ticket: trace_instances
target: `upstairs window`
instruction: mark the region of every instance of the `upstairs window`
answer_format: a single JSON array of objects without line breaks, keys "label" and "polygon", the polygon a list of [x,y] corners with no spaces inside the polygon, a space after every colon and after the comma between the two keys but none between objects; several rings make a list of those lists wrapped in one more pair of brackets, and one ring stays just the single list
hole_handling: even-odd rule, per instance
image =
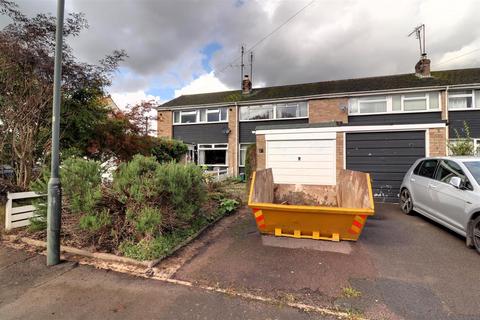
[{"label": "upstairs window", "polygon": [[448,92],[448,106],[449,110],[469,109],[476,108],[480,108],[480,90],[452,90]]},{"label": "upstairs window", "polygon": [[383,96],[373,96],[349,99],[349,115],[367,114],[388,113],[415,112],[430,111],[428,110],[436,111],[440,109],[439,99],[439,92],[431,92],[425,93],[419,92],[421,93],[413,93],[393,95]]},{"label": "upstairs window", "polygon": [[174,111],[174,124],[186,124],[199,123],[222,122],[227,122],[227,107],[211,109],[184,110],[180,111]]},{"label": "upstairs window", "polygon": [[251,120],[272,120],[279,119],[300,118],[304,118],[308,117],[308,108],[306,102],[295,102],[297,103],[275,104],[256,105],[248,106],[244,106],[240,107],[240,120],[246,121]]}]

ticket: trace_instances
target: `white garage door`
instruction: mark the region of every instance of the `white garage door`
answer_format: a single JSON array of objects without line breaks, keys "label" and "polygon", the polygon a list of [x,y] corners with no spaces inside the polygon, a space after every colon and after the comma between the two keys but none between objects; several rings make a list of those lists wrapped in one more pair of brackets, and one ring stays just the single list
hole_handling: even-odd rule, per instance
[{"label": "white garage door", "polygon": [[272,168],[275,183],[290,184],[332,185],[336,185],[336,146],[335,139],[318,139],[316,140],[281,140],[267,141],[267,152],[266,159],[267,168]]}]

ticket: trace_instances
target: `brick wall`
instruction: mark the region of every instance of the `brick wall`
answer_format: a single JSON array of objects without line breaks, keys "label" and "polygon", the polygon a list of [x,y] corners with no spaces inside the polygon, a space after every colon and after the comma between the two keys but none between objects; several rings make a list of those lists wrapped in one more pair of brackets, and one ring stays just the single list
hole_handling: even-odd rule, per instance
[{"label": "brick wall", "polygon": [[333,121],[341,121],[347,124],[348,120],[348,98],[334,98],[330,99],[310,100],[309,103],[309,123],[317,123]]},{"label": "brick wall", "polygon": [[447,137],[446,135],[447,129],[445,128],[430,128],[428,133],[429,135],[429,156],[445,156],[446,154],[446,141]]},{"label": "brick wall", "polygon": [[171,111],[158,111],[157,122],[157,135],[160,137],[172,138],[173,136],[173,112]]},{"label": "brick wall", "polygon": [[228,127],[230,131],[228,135],[228,163],[229,173],[236,175],[238,174],[238,153],[237,155],[238,148],[237,125],[237,116],[236,107],[229,107],[228,112]]},{"label": "brick wall", "polygon": [[344,169],[344,135],[346,135],[342,132],[337,132],[336,135],[336,162],[337,178],[338,176],[339,170]]},{"label": "brick wall", "polygon": [[257,166],[257,170],[260,170],[265,169],[266,165],[266,148],[265,135],[257,135],[256,138],[256,144]]}]

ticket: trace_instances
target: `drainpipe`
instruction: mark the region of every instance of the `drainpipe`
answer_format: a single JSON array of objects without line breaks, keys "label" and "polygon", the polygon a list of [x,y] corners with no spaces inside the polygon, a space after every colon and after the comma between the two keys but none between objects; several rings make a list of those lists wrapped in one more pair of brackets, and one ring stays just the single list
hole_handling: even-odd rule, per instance
[{"label": "drainpipe", "polygon": [[235,134],[236,138],[235,143],[235,158],[234,165],[235,163],[234,171],[234,175],[237,176],[239,175],[239,161],[238,163],[239,155],[239,110],[237,102],[235,102],[235,111],[236,115]]},{"label": "drainpipe", "polygon": [[448,150],[449,132],[450,123],[449,122],[449,107],[448,100],[449,102],[448,93],[450,86],[447,85],[446,87],[445,94],[445,110],[447,123],[445,136],[446,142],[446,147],[445,154],[447,155],[449,154]]}]

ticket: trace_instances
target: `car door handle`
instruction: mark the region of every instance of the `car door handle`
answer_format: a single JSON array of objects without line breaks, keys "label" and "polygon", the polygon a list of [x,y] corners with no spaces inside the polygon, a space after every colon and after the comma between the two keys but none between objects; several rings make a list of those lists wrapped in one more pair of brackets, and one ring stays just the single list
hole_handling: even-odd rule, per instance
[{"label": "car door handle", "polygon": [[432,189],[436,189],[437,187],[437,185],[429,184],[428,186]]},{"label": "car door handle", "polygon": [[415,182],[416,180],[413,178],[410,179],[411,182]]}]

